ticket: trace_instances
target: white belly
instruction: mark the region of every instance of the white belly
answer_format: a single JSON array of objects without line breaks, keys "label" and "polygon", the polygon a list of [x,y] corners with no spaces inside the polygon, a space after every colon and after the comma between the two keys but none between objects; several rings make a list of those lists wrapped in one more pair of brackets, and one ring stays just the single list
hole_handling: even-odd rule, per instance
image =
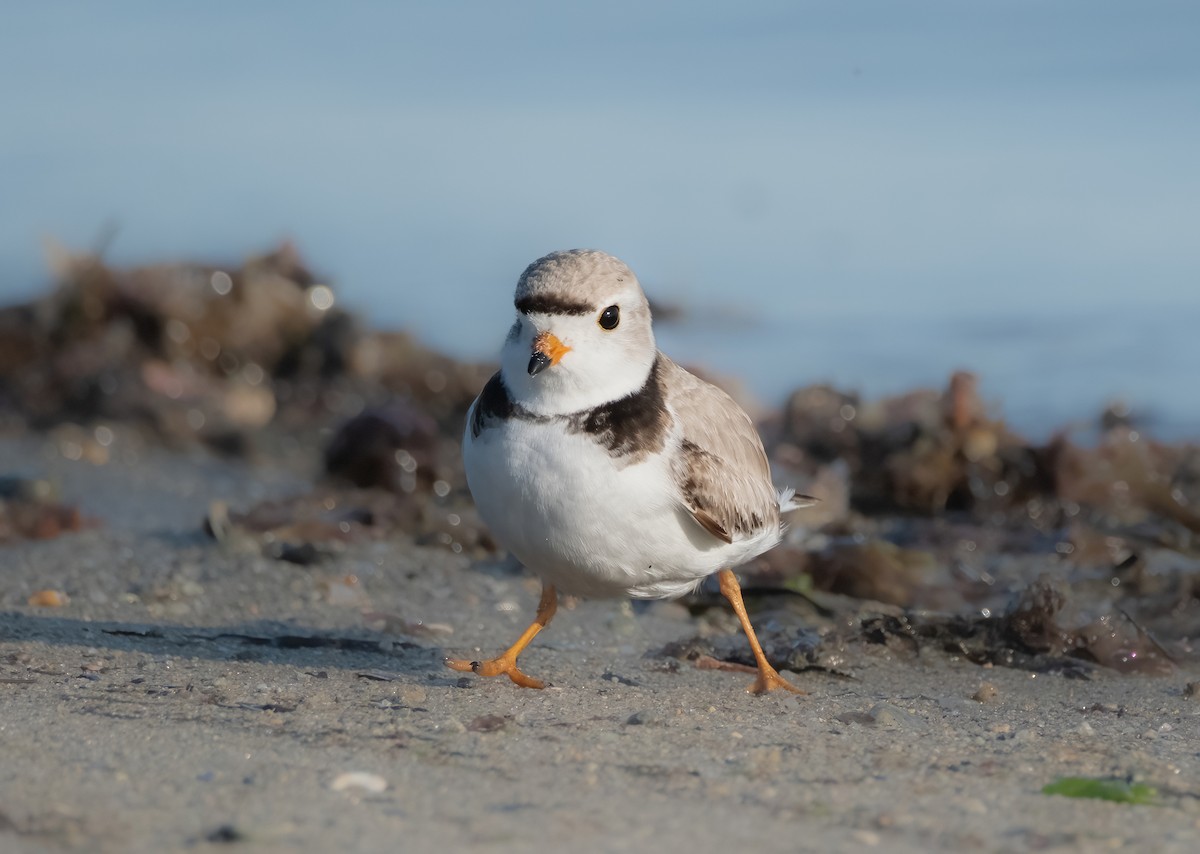
[{"label": "white belly", "polygon": [[[641,599],[679,596],[691,590],[706,576],[722,568],[739,565],[777,544],[780,535],[776,528],[727,545],[701,528],[679,501],[667,454],[650,454],[635,462],[613,457],[587,435],[571,433],[558,421],[511,420],[493,423],[475,439],[468,428],[464,441],[464,459],[467,479],[479,512],[498,540],[527,567],[564,592],[587,597],[633,596]],[[671,437],[666,450],[678,447],[679,437]]]}]

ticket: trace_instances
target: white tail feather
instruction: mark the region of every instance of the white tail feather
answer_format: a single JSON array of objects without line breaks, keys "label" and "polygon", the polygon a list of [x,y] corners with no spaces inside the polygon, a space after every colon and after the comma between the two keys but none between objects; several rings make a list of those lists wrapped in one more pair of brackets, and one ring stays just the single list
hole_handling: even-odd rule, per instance
[{"label": "white tail feather", "polygon": [[778,500],[780,512],[784,513],[813,506],[820,503],[820,499],[810,496],[801,494],[797,494],[793,488],[788,487],[781,490],[778,494]]}]

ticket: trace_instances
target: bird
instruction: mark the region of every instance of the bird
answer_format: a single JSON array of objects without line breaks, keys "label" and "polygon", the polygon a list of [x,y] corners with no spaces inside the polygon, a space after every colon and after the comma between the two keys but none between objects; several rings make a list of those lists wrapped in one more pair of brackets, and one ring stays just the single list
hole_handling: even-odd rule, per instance
[{"label": "bird", "polygon": [[774,488],[762,440],[749,416],[728,394],[684,369],[657,349],[649,303],[636,276],[624,262],[602,251],[577,249],[550,253],[530,264],[519,277],[514,294],[515,319],[502,346],[500,365],[467,412],[462,454],[469,489],[480,515],[498,542],[543,581],[535,619],[512,646],[490,661],[446,658],[450,669],[486,676],[507,675],[518,687],[545,688],[545,683],[518,668],[518,656],[555,616],[559,592],[585,598],[673,599],[693,591],[714,572],[745,633],[757,664],[757,677],[747,690],[756,695],[780,689],[803,694],[768,662],[748,617],[734,569],[776,546],[783,536],[782,513],[813,504],[813,498]]}]

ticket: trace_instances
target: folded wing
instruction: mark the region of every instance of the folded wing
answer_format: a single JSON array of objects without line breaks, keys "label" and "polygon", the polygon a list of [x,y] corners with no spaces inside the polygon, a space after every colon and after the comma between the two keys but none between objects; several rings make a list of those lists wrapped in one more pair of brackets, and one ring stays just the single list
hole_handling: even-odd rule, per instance
[{"label": "folded wing", "polygon": [[780,498],[772,484],[768,462],[761,440],[749,416],[723,391],[691,374],[665,357],[659,356],[671,378],[665,383],[669,391],[667,402],[679,420],[683,436],[681,451],[676,460],[674,473],[681,500],[698,524],[715,537],[727,543],[750,536],[779,525]]}]

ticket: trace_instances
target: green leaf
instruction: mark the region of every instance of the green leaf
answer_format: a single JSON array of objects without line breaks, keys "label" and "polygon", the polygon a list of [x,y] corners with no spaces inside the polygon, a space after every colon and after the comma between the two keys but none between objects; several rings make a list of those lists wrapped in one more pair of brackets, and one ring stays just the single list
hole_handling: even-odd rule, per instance
[{"label": "green leaf", "polygon": [[1108,778],[1065,777],[1043,787],[1042,794],[1059,795],[1067,797],[1099,799],[1116,802],[1145,805],[1157,803],[1157,791],[1154,787],[1140,783],[1130,783],[1120,779]]},{"label": "green leaf", "polygon": [[814,584],[812,576],[806,572],[784,580],[783,585],[785,588],[802,595],[809,595],[813,593],[814,589]]}]

